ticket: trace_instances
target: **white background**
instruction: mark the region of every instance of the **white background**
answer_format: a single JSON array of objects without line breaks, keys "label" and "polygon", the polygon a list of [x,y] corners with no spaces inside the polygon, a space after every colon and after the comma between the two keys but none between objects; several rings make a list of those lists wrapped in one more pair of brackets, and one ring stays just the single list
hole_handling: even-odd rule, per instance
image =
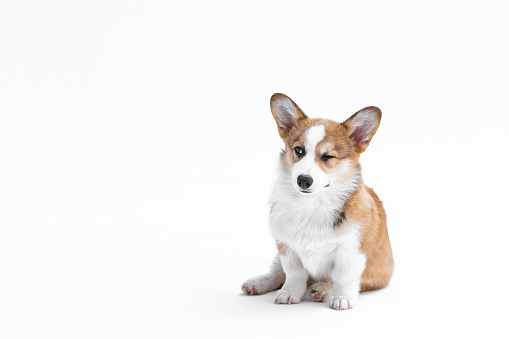
[{"label": "white background", "polygon": [[[195,338],[216,336],[237,338],[304,337],[457,337],[468,334],[486,337],[507,337],[508,182],[509,6],[508,1],[348,1],[289,1],[82,1],[5,1],[0,4],[0,334],[1,338]],[[274,293],[253,297],[239,295],[242,281],[266,271],[276,250],[267,226],[268,199],[279,150],[283,145],[269,109],[269,98],[275,91],[290,95],[308,115],[342,121],[364,106],[375,105],[383,110],[382,124],[362,160],[365,183],[374,188],[385,204],[397,269],[388,289],[362,294],[356,310],[336,312],[310,300],[293,306],[273,305]]]}]

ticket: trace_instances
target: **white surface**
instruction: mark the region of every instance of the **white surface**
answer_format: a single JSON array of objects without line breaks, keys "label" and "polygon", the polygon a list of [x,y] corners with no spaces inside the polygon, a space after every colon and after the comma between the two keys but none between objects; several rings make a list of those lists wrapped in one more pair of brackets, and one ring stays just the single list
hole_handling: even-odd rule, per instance
[{"label": "white surface", "polygon": [[[197,338],[214,335],[240,337],[449,337],[469,334],[485,337],[507,337],[507,275],[508,107],[508,3],[503,1],[387,1],[259,2],[115,1],[59,2],[13,1],[0,3],[0,337],[5,338]],[[385,204],[396,264],[395,276],[387,289],[362,295],[356,310],[336,312],[311,301],[289,306],[271,304],[275,294],[253,297],[240,296],[241,282],[266,271],[276,250],[267,226],[267,201],[281,143],[269,107],[269,98],[274,91],[288,94],[309,116],[343,120],[364,106],[377,105],[383,112],[382,124],[362,159],[365,182],[377,192]]]}]

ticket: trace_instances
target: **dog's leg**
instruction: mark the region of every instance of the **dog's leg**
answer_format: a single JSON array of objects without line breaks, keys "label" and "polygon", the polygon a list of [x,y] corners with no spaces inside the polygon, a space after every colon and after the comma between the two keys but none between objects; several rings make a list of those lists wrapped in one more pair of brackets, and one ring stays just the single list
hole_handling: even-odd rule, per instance
[{"label": "dog's leg", "polygon": [[356,251],[352,252],[342,251],[336,257],[334,269],[332,270],[331,275],[333,283],[330,301],[330,308],[337,310],[343,310],[353,308],[357,302],[359,294],[362,274],[364,270],[366,262],[366,257],[362,254]]},{"label": "dog's leg", "polygon": [[264,294],[271,291],[281,288],[285,281],[285,274],[281,266],[279,255],[275,257],[268,273],[263,275],[257,276],[247,280],[242,286],[242,290],[244,294],[249,295]]},{"label": "dog's leg", "polygon": [[301,261],[297,254],[287,247],[285,250],[280,252],[281,263],[286,276],[286,280],[282,288],[277,294],[274,302],[277,304],[295,304],[300,302],[302,297],[304,296],[307,288],[307,282],[309,274],[303,266]]}]

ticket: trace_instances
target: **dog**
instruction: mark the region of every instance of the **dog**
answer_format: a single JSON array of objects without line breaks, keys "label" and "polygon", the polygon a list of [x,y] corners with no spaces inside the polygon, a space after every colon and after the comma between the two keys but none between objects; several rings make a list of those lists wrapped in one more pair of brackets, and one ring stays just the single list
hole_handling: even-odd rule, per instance
[{"label": "dog", "polygon": [[365,185],[362,179],[359,155],[365,151],[377,130],[381,119],[381,110],[376,107],[367,107],[359,111],[341,124],[331,120],[308,118],[292,99],[280,92],[271,97],[270,103],[272,114],[277,124],[279,133],[285,144],[280,156],[280,170],[274,186],[270,203],[270,230],[276,241],[278,253],[273,261],[268,273],[247,280],[242,286],[243,293],[247,295],[263,294],[278,289],[274,303],[279,304],[299,304],[308,290],[313,301],[327,302],[333,310],[351,309],[357,304],[360,292],[379,289],[387,286],[393,273],[394,263],[386,223],[386,214],[381,201],[372,189]]}]

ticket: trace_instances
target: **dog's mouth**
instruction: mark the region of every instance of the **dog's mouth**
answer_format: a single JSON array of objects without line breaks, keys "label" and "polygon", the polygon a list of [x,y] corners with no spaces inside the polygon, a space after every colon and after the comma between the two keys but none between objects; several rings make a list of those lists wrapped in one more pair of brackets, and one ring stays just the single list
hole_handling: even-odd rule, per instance
[{"label": "dog's mouth", "polygon": [[[313,193],[312,190],[308,189],[299,189],[298,191],[303,194],[311,194]],[[323,187],[323,188],[327,188],[330,187],[330,184],[328,184]]]}]

